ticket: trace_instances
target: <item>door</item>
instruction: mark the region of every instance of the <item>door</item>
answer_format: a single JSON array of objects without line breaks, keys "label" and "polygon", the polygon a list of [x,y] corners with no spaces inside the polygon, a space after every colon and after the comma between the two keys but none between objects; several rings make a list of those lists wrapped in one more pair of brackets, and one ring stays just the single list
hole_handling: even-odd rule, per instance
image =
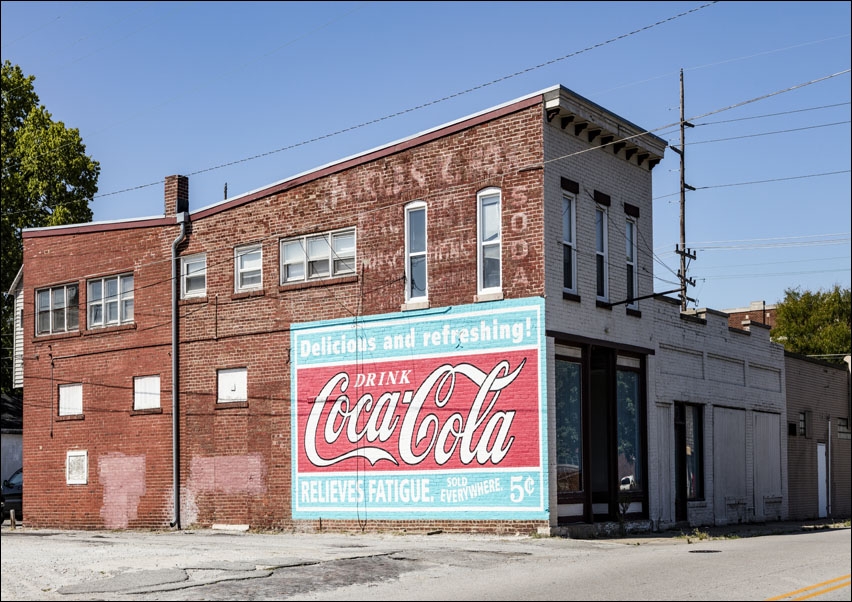
[{"label": "door", "polygon": [[590,381],[590,441],[591,447],[590,468],[592,503],[593,514],[596,520],[614,520],[612,496],[614,455],[612,455],[612,438],[611,433],[613,426],[610,418],[612,400],[614,354],[609,349],[593,347],[591,352]]},{"label": "door", "polygon": [[826,444],[822,443],[817,443],[817,474],[818,496],[818,517],[823,518],[827,517],[827,479]]}]

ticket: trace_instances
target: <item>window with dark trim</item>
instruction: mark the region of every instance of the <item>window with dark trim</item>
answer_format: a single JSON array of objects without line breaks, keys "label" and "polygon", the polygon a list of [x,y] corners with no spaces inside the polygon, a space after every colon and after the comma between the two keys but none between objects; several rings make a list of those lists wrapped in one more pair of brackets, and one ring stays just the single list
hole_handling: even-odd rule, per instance
[{"label": "window with dark trim", "polygon": [[574,195],[564,190],[563,189],[562,208],[563,255],[563,292],[576,293],[577,289],[576,282],[576,260],[575,231],[576,199]]},{"label": "window with dark trim", "polygon": [[68,284],[39,290],[36,293],[36,335],[70,332],[79,330],[79,317],[78,284]]},{"label": "window with dark trim", "polygon": [[608,276],[607,253],[607,211],[603,208],[597,207],[595,212],[596,268],[596,292],[597,298],[604,301],[608,299]]}]

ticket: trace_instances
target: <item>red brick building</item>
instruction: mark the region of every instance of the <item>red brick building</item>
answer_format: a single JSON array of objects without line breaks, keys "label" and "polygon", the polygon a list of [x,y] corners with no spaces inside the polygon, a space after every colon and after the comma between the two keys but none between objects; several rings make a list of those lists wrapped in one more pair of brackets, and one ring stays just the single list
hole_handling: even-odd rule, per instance
[{"label": "red brick building", "polygon": [[[511,532],[547,531],[569,524],[644,522],[674,513],[674,495],[659,496],[674,467],[658,458],[658,436],[677,444],[673,430],[659,431],[651,364],[657,350],[655,326],[679,313],[653,297],[651,170],[663,158],[664,141],[559,85],[380,148],[190,212],[189,183],[182,175],[166,178],[165,217],[24,231],[24,457],[27,517],[32,526],[91,528],[148,528],[224,524],[301,530],[350,528]],[[688,366],[694,356],[671,344],[673,361]],[[754,344],[770,348],[766,336]]]}]

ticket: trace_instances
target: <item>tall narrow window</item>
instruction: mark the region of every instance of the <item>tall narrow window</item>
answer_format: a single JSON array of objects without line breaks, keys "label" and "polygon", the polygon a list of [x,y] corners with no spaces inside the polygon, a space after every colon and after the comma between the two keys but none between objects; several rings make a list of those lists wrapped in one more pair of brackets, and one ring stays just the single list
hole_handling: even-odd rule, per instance
[{"label": "tall narrow window", "polygon": [[52,288],[39,290],[36,294],[37,300],[36,334],[47,334],[69,332],[78,330],[78,288],[76,283]]},{"label": "tall narrow window", "polygon": [[576,292],[576,284],[575,280],[576,264],[575,241],[575,200],[574,196],[563,191],[562,212],[563,248],[563,289],[567,292]]},{"label": "tall narrow window", "polygon": [[556,421],[557,493],[567,493],[583,491],[583,481],[582,474],[583,458],[582,454],[583,440],[581,394],[581,363],[565,360],[557,357],[556,362]]},{"label": "tall narrow window", "polygon": [[501,288],[501,193],[499,189],[490,188],[479,192],[478,197],[478,220],[479,224],[478,233],[478,293],[500,292]]},{"label": "tall narrow window", "polygon": [[128,323],[134,321],[134,281],[132,273],[113,277],[90,280],[88,284],[88,295],[87,299],[88,315],[87,328],[95,328]]},{"label": "tall narrow window", "polygon": [[206,295],[206,256],[204,253],[181,258],[181,298],[202,297]]},{"label": "tall narrow window", "polygon": [[235,248],[235,291],[238,292],[254,290],[262,288],[262,246],[259,244]]},{"label": "tall narrow window", "polygon": [[406,300],[426,300],[428,287],[426,224],[426,206],[421,202],[410,203],[405,212],[406,270]]},{"label": "tall narrow window", "polygon": [[628,307],[636,307],[637,302],[633,300],[638,294],[638,276],[636,262],[637,252],[636,229],[636,223],[631,219],[627,219],[625,223],[626,266],[626,276],[627,298],[629,300]]},{"label": "tall narrow window", "polygon": [[596,294],[599,299],[604,300],[608,298],[607,250],[607,214],[605,210],[597,207],[595,215],[596,249]]}]

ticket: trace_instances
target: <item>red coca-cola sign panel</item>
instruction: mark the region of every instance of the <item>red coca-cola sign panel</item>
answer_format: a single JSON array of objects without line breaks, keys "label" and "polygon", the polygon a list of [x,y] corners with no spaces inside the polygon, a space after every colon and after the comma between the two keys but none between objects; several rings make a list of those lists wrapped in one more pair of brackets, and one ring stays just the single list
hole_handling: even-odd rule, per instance
[{"label": "red coca-cola sign panel", "polygon": [[297,429],[302,435],[298,450],[298,467],[301,472],[335,472],[367,469],[376,471],[454,469],[535,466],[539,461],[540,447],[539,443],[538,364],[537,349],[526,350],[376,362],[370,364],[314,367],[300,370],[298,374]]}]

